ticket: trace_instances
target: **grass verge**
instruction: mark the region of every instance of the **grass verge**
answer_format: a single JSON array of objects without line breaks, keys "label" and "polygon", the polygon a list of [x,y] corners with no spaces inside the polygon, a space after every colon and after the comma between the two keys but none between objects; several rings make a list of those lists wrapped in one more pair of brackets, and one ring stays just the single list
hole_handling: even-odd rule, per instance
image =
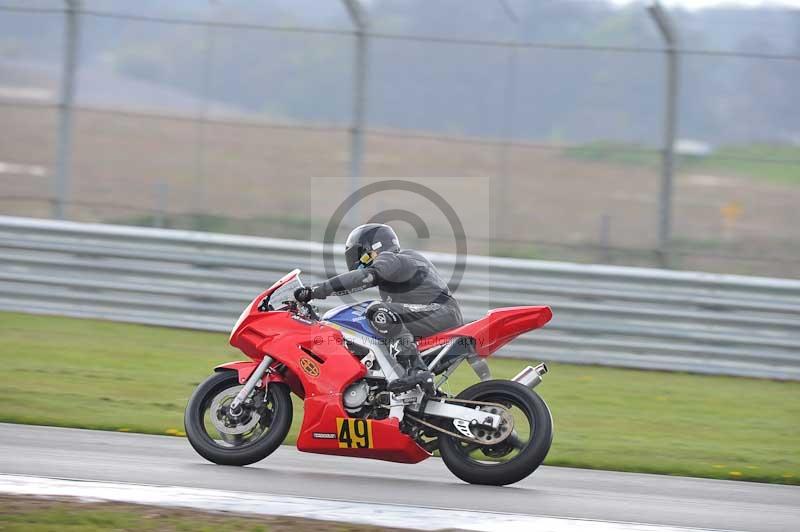
[{"label": "grass verge", "polygon": [[[571,365],[553,363],[544,383],[536,389],[550,405],[555,423],[555,439],[546,463],[552,465],[794,484],[800,484],[800,454],[796,451],[800,435],[800,383]],[[0,421],[182,436],[182,411],[193,388],[211,373],[213,365],[244,357],[227,344],[227,335],[98,321],[0,312],[0,359],[5,375],[0,390]],[[527,362],[505,359],[489,359],[495,377],[510,378]],[[465,364],[451,379],[452,391],[460,390],[476,380]],[[295,417],[288,444],[294,441],[302,419],[300,401],[295,401]]]},{"label": "grass verge", "polygon": [[[800,184],[800,147],[785,145],[755,144],[751,145],[731,145],[718,147],[708,156],[677,155],[677,162],[679,171],[703,172],[768,180],[773,182],[791,184]],[[600,141],[564,149],[565,157],[583,161],[602,162],[625,165],[656,167],[660,164],[660,155],[658,150],[638,145]]]},{"label": "grass verge", "polygon": [[221,512],[205,512],[201,511],[105,502],[81,502],[71,499],[52,499],[0,496],[0,530],[11,532],[47,532],[55,530],[64,531],[96,532],[107,531],[156,532],[214,532],[226,530],[241,532],[314,532],[321,530],[330,530],[340,532],[376,532],[388,529],[373,526],[337,523],[292,517],[274,516],[250,516]]}]

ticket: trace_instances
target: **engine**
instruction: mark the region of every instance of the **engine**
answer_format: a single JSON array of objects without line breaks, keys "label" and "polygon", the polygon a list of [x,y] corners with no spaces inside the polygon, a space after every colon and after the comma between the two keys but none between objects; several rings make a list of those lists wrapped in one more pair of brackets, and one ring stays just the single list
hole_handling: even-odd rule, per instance
[{"label": "engine", "polygon": [[343,402],[346,410],[350,412],[360,409],[368,399],[370,389],[367,381],[363,379],[352,384],[344,391],[343,398]]},{"label": "engine", "polygon": [[377,419],[387,418],[389,412],[385,378],[380,370],[380,365],[374,353],[368,348],[362,345],[348,341],[346,341],[346,347],[352,352],[367,369],[367,376],[349,385],[344,391],[342,399],[345,410],[351,415],[355,417]]},{"label": "engine", "polygon": [[[388,416],[389,411],[386,404],[386,396],[388,392],[385,391],[386,385],[385,380],[381,379],[373,379],[367,378],[355,382],[346,388],[342,398],[345,410],[351,415],[355,417],[375,419],[382,419]],[[383,395],[383,401],[381,401]]]}]

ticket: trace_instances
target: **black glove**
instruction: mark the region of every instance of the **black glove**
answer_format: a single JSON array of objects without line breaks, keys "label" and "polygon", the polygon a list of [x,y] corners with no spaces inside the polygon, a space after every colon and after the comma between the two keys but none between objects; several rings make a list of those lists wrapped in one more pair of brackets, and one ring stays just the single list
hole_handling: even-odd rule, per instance
[{"label": "black glove", "polygon": [[314,298],[313,289],[310,287],[302,287],[295,290],[294,294],[295,300],[301,303],[306,303]]}]

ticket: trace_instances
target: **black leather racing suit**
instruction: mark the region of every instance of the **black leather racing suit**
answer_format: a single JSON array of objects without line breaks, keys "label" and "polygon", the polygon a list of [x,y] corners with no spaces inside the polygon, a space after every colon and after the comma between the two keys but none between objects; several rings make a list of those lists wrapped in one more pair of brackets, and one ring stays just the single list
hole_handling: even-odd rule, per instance
[{"label": "black leather racing suit", "polygon": [[463,318],[458,304],[434,265],[423,255],[413,250],[401,250],[396,252],[386,251],[379,254],[369,266],[339,275],[312,287],[314,296],[318,298],[355,292],[374,286],[378,286],[383,303],[399,315],[402,325],[397,332],[390,335],[388,339],[414,337],[425,337],[463,324]]}]

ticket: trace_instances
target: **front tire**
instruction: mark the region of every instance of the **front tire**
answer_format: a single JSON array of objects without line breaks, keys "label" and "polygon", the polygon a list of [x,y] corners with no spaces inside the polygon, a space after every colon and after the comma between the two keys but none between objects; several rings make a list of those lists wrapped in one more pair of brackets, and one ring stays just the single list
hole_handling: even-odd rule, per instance
[{"label": "front tire", "polygon": [[[257,397],[261,390],[255,390],[251,396],[245,415],[238,426],[227,419],[223,421],[219,411],[225,407],[225,401],[233,397],[241,388],[236,371],[222,371],[209,377],[197,387],[187,405],[184,420],[185,430],[190,444],[202,456],[215,464],[242,466],[260,461],[275,451],[284,440],[291,426],[293,412],[289,391],[285,384],[269,383],[268,394]],[[217,422],[210,421],[211,416],[217,416]],[[221,432],[218,426],[231,433]]]},{"label": "front tire", "polygon": [[513,381],[501,380],[493,380],[478,383],[461,392],[456,398],[461,399],[499,403],[513,409],[519,430],[523,432],[522,421],[528,421],[529,429],[524,438],[516,437],[516,446],[502,442],[498,445],[481,447],[450,436],[439,436],[439,448],[444,463],[455,476],[468,483],[499,486],[515,483],[525,478],[535,471],[544,460],[551,446],[553,435],[552,417],[549,410],[542,398],[531,389]]}]

